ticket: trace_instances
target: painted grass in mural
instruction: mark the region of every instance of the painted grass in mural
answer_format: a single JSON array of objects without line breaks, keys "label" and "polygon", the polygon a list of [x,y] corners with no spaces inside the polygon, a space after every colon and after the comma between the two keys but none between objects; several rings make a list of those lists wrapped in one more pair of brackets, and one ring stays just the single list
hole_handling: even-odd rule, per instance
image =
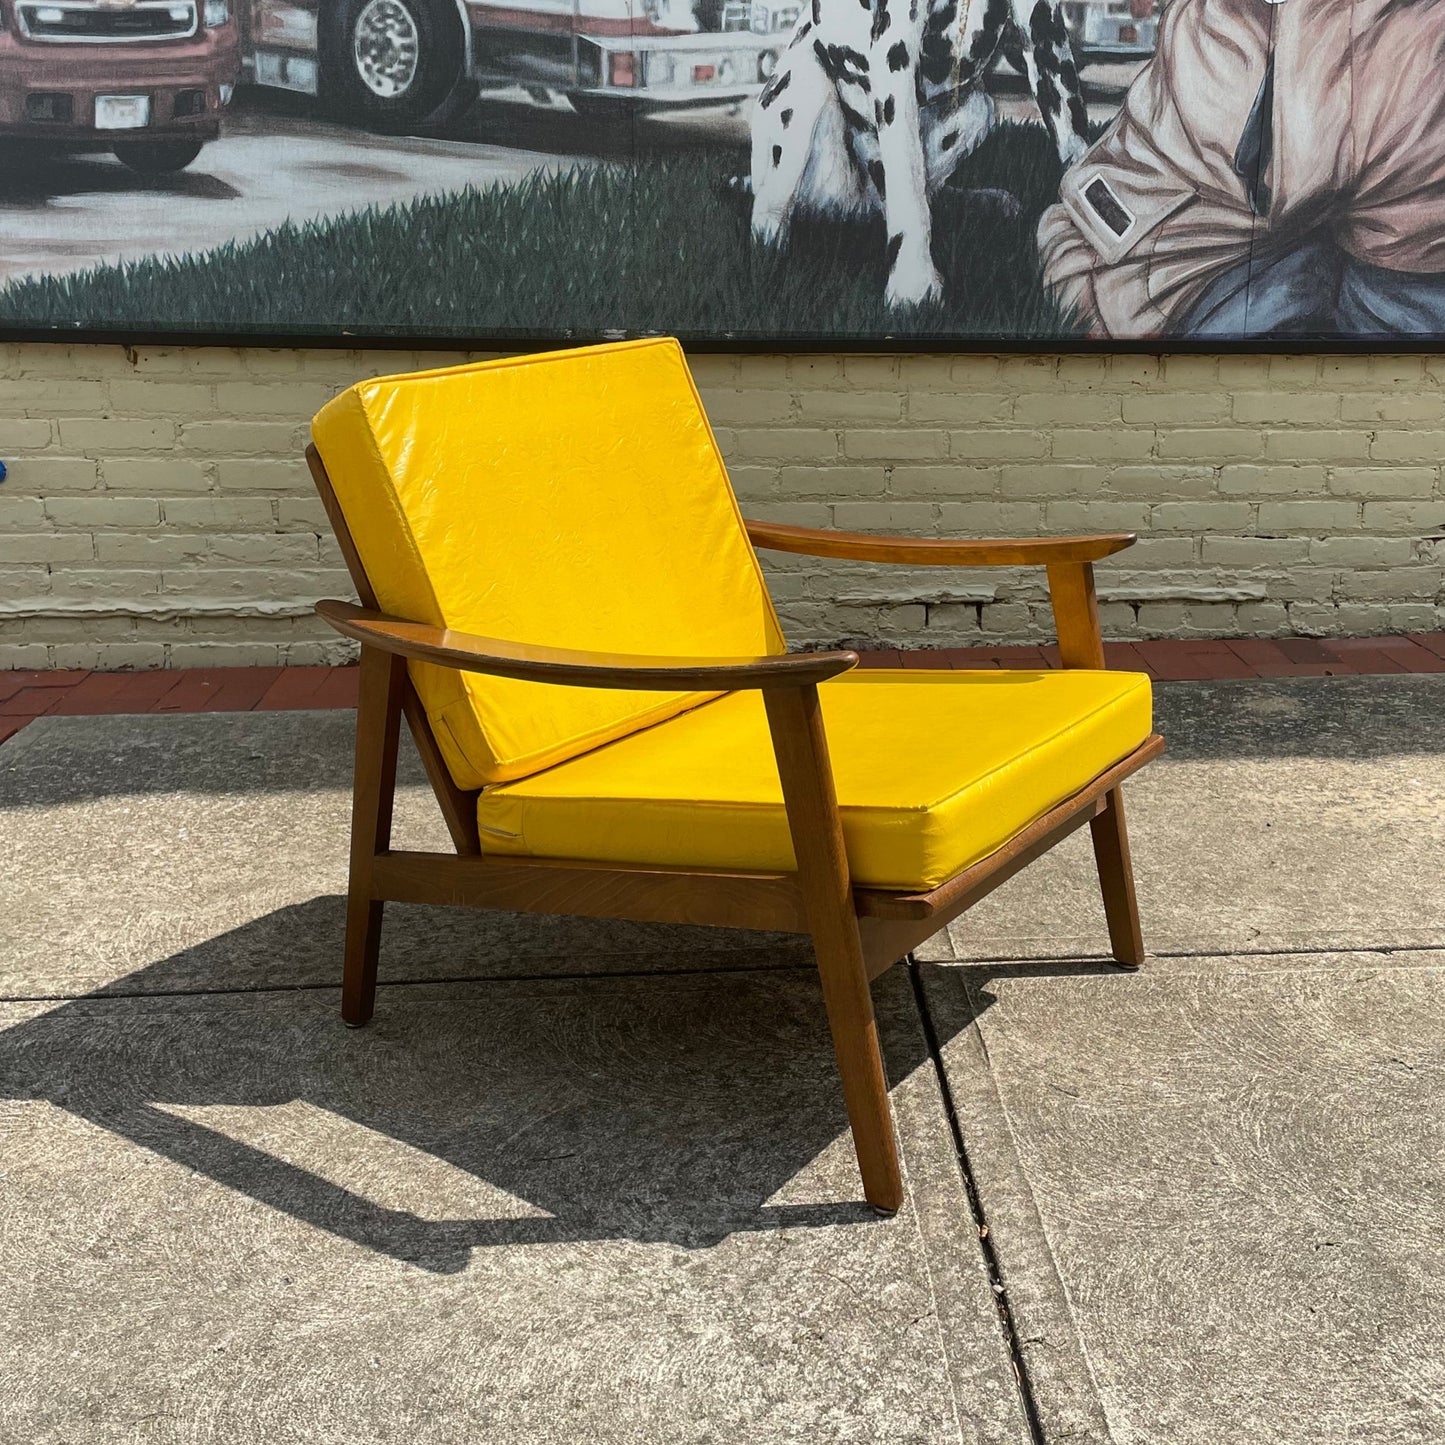
[{"label": "painted grass in mural", "polygon": [[943,299],[899,313],[885,303],[885,239],[881,217],[845,221],[799,218],[785,247],[760,249],[750,238],[747,200],[736,184],[747,163],[737,151],[723,148],[644,158],[635,166],[601,166],[536,177],[513,187],[476,190],[272,232],[204,254],[149,259],[62,276],[19,281],[0,292],[0,323],[140,331],[294,334],[336,328],[372,334],[567,338],[627,331],[703,336],[869,338],[904,330],[910,335],[993,339],[1074,335],[1078,324],[1044,290],[1031,239],[1040,215],[1057,189],[1060,166],[1042,126],[1003,124],[958,169],[934,202],[934,252],[945,283]]}]

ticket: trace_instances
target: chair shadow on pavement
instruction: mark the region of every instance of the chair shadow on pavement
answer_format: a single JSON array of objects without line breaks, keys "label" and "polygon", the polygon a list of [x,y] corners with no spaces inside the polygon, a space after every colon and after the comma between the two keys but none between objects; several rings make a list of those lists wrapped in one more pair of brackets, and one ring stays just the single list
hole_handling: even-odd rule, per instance
[{"label": "chair shadow on pavement", "polygon": [[[345,902],[322,877],[343,875],[351,718],[342,713],[63,719],[36,731],[5,777],[4,808],[26,819],[32,887],[17,906],[69,915],[46,978],[109,976],[115,957],[147,960],[92,992],[62,1002],[6,1003],[0,1034],[0,1099],[45,1101],[107,1132],[97,1137],[40,1124],[42,1147],[81,1151],[53,1167],[123,1200],[135,1146],[180,1167],[166,1172],[176,1208],[226,1205],[207,1180],[320,1231],[430,1272],[461,1272],[475,1249],[622,1238],[703,1249],[737,1233],[868,1221],[811,953],[803,939],[705,929],[387,905],[377,1012],[368,1029],[348,1031],[338,1014]],[[916,1071],[935,1068],[907,969],[898,965],[873,984],[888,1073],[897,1095]],[[174,855],[186,898],[158,885],[157,866],[143,849],[132,867],[129,838],[154,821],[157,798],[200,838]],[[948,1029],[963,1029],[992,1000],[983,986],[1008,964],[948,968],[970,998],[949,1011]],[[250,904],[273,885],[250,867],[257,849],[283,859],[304,902]],[[941,1105],[935,1137],[901,1136],[905,1160],[950,1147]],[[402,798],[407,827],[436,829],[435,803],[418,791]],[[408,789],[425,786],[419,762],[407,747],[400,770]],[[168,952],[166,908],[195,942]],[[202,921],[214,910],[245,921],[226,929]],[[86,884],[101,858],[118,876]],[[1078,962],[1078,971],[1113,972],[1109,963]],[[335,855],[317,852],[335,827]]]},{"label": "chair shadow on pavement", "polygon": [[[475,1249],[621,1238],[706,1248],[737,1232],[854,1222],[872,1217],[863,1203],[815,973],[798,966],[390,985],[383,984],[374,1021],[363,1031],[345,1029],[329,987],[222,993],[247,986],[245,961],[293,943],[329,948],[339,964],[341,899],[323,896],[260,918],[0,1032],[0,1097],[43,1101],[307,1225],[430,1272],[460,1272]],[[873,987],[892,1083],[933,1064],[906,966],[881,978]],[[412,1151],[433,1157],[466,1198],[501,1201],[488,1217],[434,1217],[425,1182],[436,1169]],[[212,992],[169,992],[200,971]],[[95,1188],[105,1189],[106,1150],[97,1149]],[[955,970],[980,979],[993,967]],[[972,987],[978,1008],[990,997]]]}]

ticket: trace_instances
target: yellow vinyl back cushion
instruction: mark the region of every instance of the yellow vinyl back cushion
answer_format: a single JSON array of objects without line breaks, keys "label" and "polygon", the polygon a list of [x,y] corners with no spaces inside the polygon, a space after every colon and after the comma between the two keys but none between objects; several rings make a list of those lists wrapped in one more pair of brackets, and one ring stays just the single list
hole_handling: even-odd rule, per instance
[{"label": "yellow vinyl back cushion", "polygon": [[[382,610],[404,618],[519,643],[636,654],[749,656],[782,653],[785,644],[714,439],[678,343],[659,338],[360,382],[331,402],[313,420],[313,437]],[[521,777],[696,706],[712,695],[571,688],[463,673],[413,661],[410,672],[454,781],[463,789]]]},{"label": "yellow vinyl back cushion", "polygon": [[[1151,684],[1144,674],[1101,671],[868,671],[853,671],[821,685],[819,692],[850,870],[854,884],[892,890],[927,891],[984,858],[1147,740],[1152,726]],[[774,872],[796,868],[769,730],[760,692],[738,692],[527,779],[483,791],[477,808],[484,850],[491,853],[660,866]]]}]

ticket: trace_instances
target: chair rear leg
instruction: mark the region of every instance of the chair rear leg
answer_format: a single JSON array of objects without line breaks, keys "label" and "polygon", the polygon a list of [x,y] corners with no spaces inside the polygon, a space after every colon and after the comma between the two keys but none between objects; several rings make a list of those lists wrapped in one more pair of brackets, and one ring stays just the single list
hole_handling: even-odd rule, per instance
[{"label": "chair rear leg", "polygon": [[350,1027],[361,1027],[369,1021],[374,1009],[383,905],[372,893],[374,859],[390,847],[390,841],[405,664],[401,658],[363,647],[360,667],[347,916],[342,995],[342,1020]]},{"label": "chair rear leg", "polygon": [[1113,956],[1118,963],[1129,968],[1139,968],[1144,961],[1145,954],[1138,911],[1121,789],[1116,787],[1105,795],[1105,808],[1091,820],[1092,837]]}]

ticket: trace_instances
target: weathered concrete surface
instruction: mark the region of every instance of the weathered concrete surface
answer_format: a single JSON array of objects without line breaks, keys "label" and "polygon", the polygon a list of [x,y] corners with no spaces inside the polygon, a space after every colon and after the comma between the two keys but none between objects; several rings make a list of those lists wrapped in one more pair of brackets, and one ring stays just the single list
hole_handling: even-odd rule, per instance
[{"label": "weathered concrete surface", "polygon": [[925,987],[959,1118],[1048,1439],[1142,1445],[1313,1445],[1317,1442],[1424,1442],[1445,1439],[1445,1189],[1440,1167],[1445,1140],[1445,972],[1436,953],[1396,963],[1341,956],[1160,962],[1136,975],[971,965],[926,967]]},{"label": "weathered concrete surface", "polygon": [[[1445,832],[1445,676],[1156,684],[1157,725],[1170,750],[1125,787],[1145,942],[1152,951],[1189,953],[1422,946],[1445,941],[1445,891],[1439,884]],[[955,956],[970,959],[1072,957],[1107,954],[1107,941],[1086,829],[1004,886],[949,930]]]},{"label": "weathered concrete surface", "polygon": [[[903,971],[876,985],[908,1177],[909,1205],[889,1226],[864,1217],[813,976],[798,944],[722,933],[396,910],[376,1024],[349,1035],[334,1014],[348,783],[348,718],[301,714],[207,719],[78,719],[37,724],[0,750],[0,992],[22,999],[0,1013],[0,1359],[18,1361],[0,1396],[0,1441],[602,1441],[1028,1440],[935,1074]],[[1087,848],[1037,865],[1001,891],[957,939],[999,961],[924,968],[930,1016],[1046,1441],[1133,1445],[1403,1445],[1445,1438],[1444,921],[1438,886],[1445,776],[1435,735],[1445,684],[1410,678],[1162,687],[1161,724],[1174,750],[1131,788],[1131,818],[1150,943],[1173,953],[1129,977],[1086,957],[1104,944]],[[443,844],[435,809],[410,761],[399,829],[409,843]]]},{"label": "weathered concrete surface", "polygon": [[910,1197],[895,1221],[879,1221],[862,1205],[815,981],[799,972],[385,988],[372,1029],[347,1033],[329,992],[75,1001],[0,1007],[0,1157],[5,1164],[0,1355],[6,1362],[0,1441],[15,1445],[103,1442],[562,1442],[867,1441],[1027,1445],[1027,1430],[906,972],[896,971],[878,992],[897,1100]]},{"label": "weathered concrete surface", "polygon": [[1157,1445],[1424,1441],[1445,1438],[1445,1202],[1438,1164],[1444,1139],[1445,903],[1438,881],[1445,852],[1445,682],[1435,678],[1364,678],[1282,683],[1172,684],[1159,688],[1159,722],[1171,752],[1127,789],[1146,940],[1158,954],[1134,977],[1087,958],[1107,950],[1087,833],[1024,873],[951,931],[959,955],[1020,961],[925,969],[926,996],[1047,1439]]},{"label": "weathered concrete surface", "polygon": [[[722,932],[414,909],[389,909],[382,990],[374,1026],[356,1034],[339,1025],[336,993],[348,805],[350,718],[341,713],[40,721],[0,751],[0,993],[28,1001],[0,1005],[0,1276],[1,1442],[326,1442],[843,1440],[1028,1445],[1021,1401],[908,977],[899,970],[878,991],[910,1194],[899,1218],[882,1224],[863,1207],[815,979],[799,942]],[[446,846],[430,793],[407,757],[397,835],[412,846]]]},{"label": "weathered concrete surface", "polygon": [[[0,997],[68,996],[103,988],[122,993],[329,984],[339,980],[350,805],[352,714],[342,712],[40,719],[0,749]],[[388,905],[382,957],[382,979],[401,980],[714,967],[715,963],[761,967],[810,965],[811,951],[797,939],[742,933]],[[396,833],[399,846],[449,849],[448,835],[410,744],[404,750]]]}]

